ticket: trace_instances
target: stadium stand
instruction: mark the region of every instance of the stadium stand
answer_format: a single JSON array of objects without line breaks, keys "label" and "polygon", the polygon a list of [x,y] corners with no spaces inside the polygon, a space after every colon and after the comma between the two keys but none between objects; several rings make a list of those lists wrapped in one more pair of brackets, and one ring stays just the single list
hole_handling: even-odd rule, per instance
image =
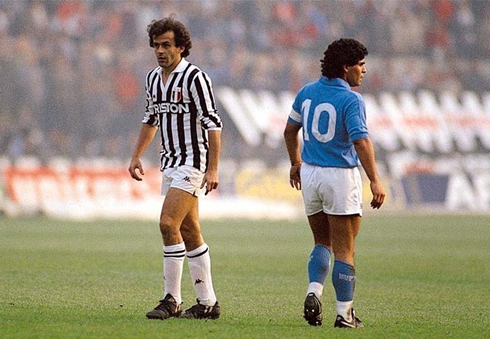
[{"label": "stadium stand", "polygon": [[[73,165],[102,158],[105,164],[125,166],[137,135],[144,108],[143,80],[145,73],[156,65],[146,38],[146,26],[150,21],[173,13],[190,28],[194,43],[189,60],[208,72],[213,81],[225,127],[223,134],[223,163],[233,172],[261,162],[266,169],[283,166],[287,158],[282,141],[282,129],[296,91],[305,83],[319,77],[319,59],[328,42],[342,36],[349,36],[363,41],[369,49],[368,72],[362,87],[357,89],[365,98],[372,138],[378,150],[378,160],[386,175],[397,178],[413,171],[447,174],[459,171],[468,176],[490,170],[490,41],[490,1],[417,1],[392,0],[366,1],[333,0],[329,1],[258,0],[240,1],[192,1],[183,6],[180,0],[156,1],[108,1],[82,0],[64,1],[0,1],[0,164],[20,164],[34,158],[41,166],[50,166],[53,159],[61,158]],[[235,194],[232,175],[227,175],[226,193]],[[155,142],[151,151],[157,152],[158,146]]]}]

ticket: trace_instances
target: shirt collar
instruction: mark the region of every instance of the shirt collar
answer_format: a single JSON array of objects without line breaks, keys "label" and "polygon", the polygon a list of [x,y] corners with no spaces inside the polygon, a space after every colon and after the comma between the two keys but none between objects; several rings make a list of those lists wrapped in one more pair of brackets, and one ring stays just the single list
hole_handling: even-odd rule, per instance
[{"label": "shirt collar", "polygon": [[320,82],[326,85],[333,86],[337,86],[344,87],[350,89],[350,85],[344,80],[340,78],[334,78],[330,79],[325,76],[323,76],[320,78]]},{"label": "shirt collar", "polygon": [[[174,70],[170,73],[179,73],[184,71],[188,65],[190,63],[183,57],[182,56],[181,60]],[[160,72],[162,72],[162,68],[160,66]]]},{"label": "shirt collar", "polygon": [[175,69],[174,68],[174,72],[183,72],[185,70],[189,63],[183,56],[181,60]]}]

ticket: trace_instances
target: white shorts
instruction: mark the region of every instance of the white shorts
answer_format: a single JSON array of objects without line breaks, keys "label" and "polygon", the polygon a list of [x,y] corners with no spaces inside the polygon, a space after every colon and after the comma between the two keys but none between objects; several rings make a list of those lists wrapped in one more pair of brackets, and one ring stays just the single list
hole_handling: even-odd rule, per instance
[{"label": "white shorts", "polygon": [[303,163],[301,167],[301,187],[305,208],[306,215],[310,216],[321,211],[327,214],[338,215],[353,215],[358,214],[362,216],[362,181],[360,172],[358,168],[345,168],[323,167]]},{"label": "white shorts", "polygon": [[196,196],[202,196],[205,188],[201,189],[202,181],[205,173],[191,166],[185,165],[177,167],[164,169],[162,173],[162,179],[161,194],[165,196],[170,187],[177,188],[185,191]]}]

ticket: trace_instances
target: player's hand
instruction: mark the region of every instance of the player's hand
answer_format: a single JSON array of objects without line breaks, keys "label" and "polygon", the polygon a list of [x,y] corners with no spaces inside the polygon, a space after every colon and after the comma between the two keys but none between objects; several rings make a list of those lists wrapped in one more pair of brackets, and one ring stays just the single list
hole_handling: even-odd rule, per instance
[{"label": "player's hand", "polygon": [[373,195],[373,198],[370,204],[373,209],[379,209],[383,203],[386,195],[385,191],[381,183],[379,181],[377,182],[371,182],[370,185],[371,191]]},{"label": "player's hand", "polygon": [[144,175],[144,170],[140,159],[138,158],[132,158],[129,166],[128,170],[132,178],[138,181],[142,181],[142,178],[138,175],[137,170],[142,175]]},{"label": "player's hand", "polygon": [[291,187],[298,189],[296,190],[301,190],[301,180],[300,175],[301,163],[299,163],[291,166],[290,171],[290,183]]},{"label": "player's hand", "polygon": [[206,187],[205,195],[206,195],[213,190],[217,189],[219,185],[219,178],[218,171],[212,170],[208,170],[205,174],[202,182],[201,189],[205,187]]}]

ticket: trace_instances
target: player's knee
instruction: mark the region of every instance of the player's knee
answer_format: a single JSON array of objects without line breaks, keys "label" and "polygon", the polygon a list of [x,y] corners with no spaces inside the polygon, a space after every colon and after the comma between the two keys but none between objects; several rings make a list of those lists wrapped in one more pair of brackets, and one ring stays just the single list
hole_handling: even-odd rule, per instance
[{"label": "player's knee", "polygon": [[160,220],[159,224],[160,230],[163,236],[170,236],[179,231],[179,226],[176,221],[172,218],[166,217],[162,217]]}]

